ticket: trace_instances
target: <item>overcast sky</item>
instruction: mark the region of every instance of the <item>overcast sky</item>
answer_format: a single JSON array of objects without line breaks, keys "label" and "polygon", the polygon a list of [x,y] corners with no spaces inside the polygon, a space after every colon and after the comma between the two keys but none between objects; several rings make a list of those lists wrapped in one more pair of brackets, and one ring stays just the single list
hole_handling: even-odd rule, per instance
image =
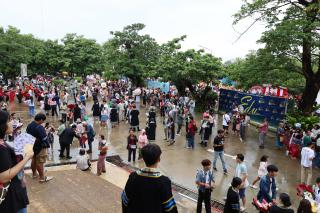
[{"label": "overcast sky", "polygon": [[238,35],[237,31],[240,32],[246,28],[250,23],[250,21],[243,22],[241,25],[235,26],[236,31],[232,28],[233,17],[231,16],[238,11],[242,3],[242,0],[0,0],[0,25],[6,27],[10,25],[17,27],[24,33],[33,33],[37,38],[50,39],[56,39],[61,38],[67,33],[77,33],[89,38],[93,38],[102,43],[111,37],[109,31],[121,30],[124,26],[140,22],[146,24],[145,33],[149,34],[153,37],[160,43],[162,43],[182,35],[187,35],[187,38],[183,44],[183,49],[193,48],[198,49],[202,46],[208,48],[207,52],[212,51],[213,54],[226,60],[245,56],[250,50],[259,48],[256,42],[264,28],[261,24],[258,24],[247,33],[238,41],[234,43]]}]

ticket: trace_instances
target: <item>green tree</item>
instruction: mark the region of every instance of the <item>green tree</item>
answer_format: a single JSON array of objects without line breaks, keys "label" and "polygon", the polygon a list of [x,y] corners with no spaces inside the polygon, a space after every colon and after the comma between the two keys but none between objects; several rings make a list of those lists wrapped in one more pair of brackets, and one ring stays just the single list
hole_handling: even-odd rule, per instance
[{"label": "green tree", "polygon": [[260,49],[260,50],[252,52],[243,59],[238,58],[233,62],[227,62],[225,65],[227,72],[227,76],[236,81],[240,87],[244,89],[248,89],[255,85],[270,84],[277,86],[283,86],[288,87],[290,93],[298,94],[302,92],[304,87],[305,80],[301,78],[298,67],[300,63],[296,60],[289,57],[282,57],[273,55],[268,51],[263,50],[265,49]]},{"label": "green tree", "polygon": [[189,87],[193,94],[193,85],[198,83],[199,81],[203,81],[208,82],[222,76],[224,69],[220,58],[215,57],[210,54],[206,54],[203,50],[196,51],[192,49],[184,51],[180,51],[181,46],[180,42],[184,40],[187,36],[181,36],[180,38],[176,38],[166,43],[161,46],[161,54],[158,62],[154,69],[158,75],[162,77],[166,80],[172,81],[178,88],[179,92],[184,93],[185,87]]},{"label": "green tree", "polygon": [[305,114],[310,114],[313,110],[313,106],[318,92],[320,88],[320,36],[319,32],[320,28],[320,4],[319,0],[259,0],[255,1],[245,1],[240,10],[235,16],[235,24],[248,17],[254,18],[254,22],[250,25],[249,29],[255,22],[262,21],[267,24],[266,30],[259,41],[260,42],[265,44],[265,49],[275,56],[285,56],[297,59],[300,63],[300,74],[304,76],[305,80],[305,87],[299,107]]},{"label": "green tree", "polygon": [[107,66],[109,68],[108,72],[115,73],[115,75],[121,76],[121,75],[129,77],[135,85],[139,85],[143,84],[144,78],[148,76],[150,71],[156,63],[158,54],[159,46],[155,40],[149,35],[141,35],[140,32],[145,28],[145,24],[138,23],[127,26],[121,31],[115,31],[110,32],[113,37],[103,45],[104,49],[104,53]]},{"label": "green tree", "polygon": [[7,77],[13,77],[20,73],[20,63],[28,63],[32,58],[31,54],[34,43],[36,39],[31,35],[21,35],[20,30],[14,27],[9,26],[7,30],[0,28],[0,71]]},{"label": "green tree", "polygon": [[87,39],[82,36],[78,36],[75,34],[68,34],[60,40],[63,42],[63,54],[62,54],[64,65],[64,69],[71,72],[71,73],[76,74],[82,76],[93,73],[100,73],[104,70],[104,66],[102,58],[102,49],[100,45],[96,41],[92,39]]}]

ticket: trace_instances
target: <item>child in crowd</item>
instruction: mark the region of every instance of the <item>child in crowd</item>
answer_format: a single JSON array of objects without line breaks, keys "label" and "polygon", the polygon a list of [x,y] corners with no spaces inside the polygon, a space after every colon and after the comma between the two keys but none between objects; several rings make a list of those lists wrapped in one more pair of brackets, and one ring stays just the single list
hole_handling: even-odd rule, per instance
[{"label": "child in crowd", "polygon": [[97,168],[97,175],[101,175],[101,173],[105,173],[106,171],[105,164],[105,160],[107,153],[108,148],[106,144],[105,136],[102,134],[101,133],[99,140],[98,150],[100,151],[98,159]]},{"label": "child in crowd", "polygon": [[260,160],[260,163],[258,171],[258,175],[254,181],[253,182],[251,186],[250,184],[250,187],[255,189],[259,188],[255,185],[261,178],[261,177],[265,176],[268,172],[267,173],[268,160],[268,156],[264,155],[263,155]]},{"label": "child in crowd", "polygon": [[138,138],[138,146],[139,144],[138,149],[139,154],[138,156],[138,160],[142,159],[141,149],[146,145],[148,144],[148,139],[146,133],[147,132],[143,129],[141,132],[141,133]]},{"label": "child in crowd", "polygon": [[85,149],[81,148],[79,152],[79,154],[76,159],[77,159],[77,164],[76,168],[77,168],[83,171],[87,171],[91,169],[91,161],[90,163],[89,157],[86,153]]},{"label": "child in crowd", "polygon": [[46,135],[47,133],[47,139],[50,145],[51,152],[53,155],[53,150],[54,136],[53,134],[55,131],[54,127],[51,125],[50,124],[48,121],[45,125]]},{"label": "child in crowd", "polygon": [[81,148],[86,148],[86,143],[88,138],[86,132],[82,132],[81,135],[80,140],[79,138],[79,143]]}]

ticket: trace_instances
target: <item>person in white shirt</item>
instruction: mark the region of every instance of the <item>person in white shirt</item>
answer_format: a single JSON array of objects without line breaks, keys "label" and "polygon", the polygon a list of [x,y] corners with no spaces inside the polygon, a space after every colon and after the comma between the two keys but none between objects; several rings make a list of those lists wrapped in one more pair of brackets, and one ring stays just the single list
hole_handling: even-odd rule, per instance
[{"label": "person in white shirt", "polygon": [[[302,148],[301,155],[301,183],[303,183],[309,185],[311,184],[312,172],[312,162],[315,156],[314,148],[314,144],[310,142],[311,143],[308,143],[306,147]],[[307,181],[305,181],[305,177],[307,173]]]},{"label": "person in white shirt", "polygon": [[263,155],[260,160],[260,163],[258,171],[258,175],[254,181],[253,182],[251,186],[250,184],[250,187],[255,189],[259,188],[255,185],[263,176],[267,175],[268,171],[267,173],[268,160],[268,156],[264,155]]},{"label": "person in white shirt", "polygon": [[248,173],[246,164],[244,162],[244,155],[242,154],[237,154],[236,160],[237,164],[234,177],[238,177],[241,178],[242,182],[242,183],[239,190],[239,197],[242,201],[243,205],[240,209],[242,211],[244,211],[246,208],[246,197],[245,193],[246,189],[249,185],[248,177]]},{"label": "person in white shirt", "polygon": [[83,171],[87,171],[91,169],[91,165],[88,155],[86,153],[85,149],[80,149],[79,154],[76,159],[77,160],[77,164],[76,168],[77,168]]},{"label": "person in white shirt", "polygon": [[223,130],[224,130],[226,135],[228,135],[228,131],[229,127],[230,117],[228,113],[227,112],[223,115],[222,122]]}]

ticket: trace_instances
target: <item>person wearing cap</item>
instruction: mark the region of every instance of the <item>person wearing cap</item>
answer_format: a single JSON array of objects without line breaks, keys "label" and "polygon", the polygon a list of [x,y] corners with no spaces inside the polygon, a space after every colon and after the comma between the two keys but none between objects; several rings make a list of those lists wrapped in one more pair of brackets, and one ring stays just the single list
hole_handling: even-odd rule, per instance
[{"label": "person wearing cap", "polygon": [[64,158],[64,152],[66,149],[66,154],[67,154],[66,158],[69,159],[73,158],[70,155],[70,146],[72,143],[74,137],[78,138],[79,140],[79,136],[76,133],[76,125],[72,125],[70,129],[70,127],[66,128],[65,129],[61,134],[60,137],[61,139],[60,144],[61,146],[59,158]]},{"label": "person wearing cap", "polygon": [[[301,183],[303,183],[309,185],[311,184],[312,172],[312,162],[315,157],[314,146],[315,145],[311,142],[309,142],[306,147],[303,147],[301,151]],[[307,173],[307,181],[304,180],[306,180],[305,177]]]},{"label": "person wearing cap", "polygon": [[264,149],[265,139],[266,135],[268,131],[269,125],[267,118],[264,118],[264,122],[258,126],[259,130],[259,147],[260,149]]},{"label": "person wearing cap", "polygon": [[269,213],[294,213],[294,210],[290,208],[291,204],[291,201],[289,195],[285,193],[281,193],[279,197],[280,201],[280,205],[272,205],[269,211]]}]

